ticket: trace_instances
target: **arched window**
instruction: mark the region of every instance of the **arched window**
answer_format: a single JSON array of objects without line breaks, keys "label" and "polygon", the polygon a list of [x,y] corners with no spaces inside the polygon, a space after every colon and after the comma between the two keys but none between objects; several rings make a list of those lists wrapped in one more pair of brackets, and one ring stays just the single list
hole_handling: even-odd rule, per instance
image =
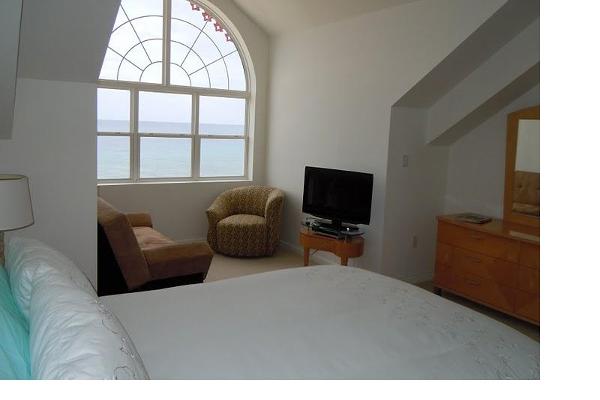
[{"label": "arched window", "polygon": [[104,182],[125,182],[234,179],[247,177],[248,141],[248,90],[246,64],[233,34],[218,17],[197,0],[122,0],[116,19],[100,75],[98,93],[98,180]]}]

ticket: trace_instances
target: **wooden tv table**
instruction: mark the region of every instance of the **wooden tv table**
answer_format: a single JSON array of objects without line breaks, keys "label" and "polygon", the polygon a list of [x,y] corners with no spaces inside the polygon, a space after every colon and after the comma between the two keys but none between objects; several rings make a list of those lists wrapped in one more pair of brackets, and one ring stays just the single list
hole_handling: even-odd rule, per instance
[{"label": "wooden tv table", "polygon": [[341,265],[347,266],[349,258],[359,257],[363,254],[364,246],[364,238],[360,236],[343,239],[337,239],[321,235],[314,231],[313,231],[306,227],[302,227],[300,231],[300,243],[304,249],[304,265],[309,266],[310,249],[327,251],[333,253],[341,259],[340,261]]}]

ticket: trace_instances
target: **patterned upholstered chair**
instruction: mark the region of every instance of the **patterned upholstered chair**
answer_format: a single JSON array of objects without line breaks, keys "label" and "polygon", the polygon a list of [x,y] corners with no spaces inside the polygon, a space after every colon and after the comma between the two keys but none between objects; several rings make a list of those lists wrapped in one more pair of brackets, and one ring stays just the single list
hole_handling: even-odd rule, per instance
[{"label": "patterned upholstered chair", "polygon": [[280,238],[280,224],[284,198],[284,194],[280,189],[262,186],[248,186],[229,190],[219,195],[208,210],[206,211],[209,225],[207,238],[212,250],[229,256],[244,257],[270,256],[275,252]]}]

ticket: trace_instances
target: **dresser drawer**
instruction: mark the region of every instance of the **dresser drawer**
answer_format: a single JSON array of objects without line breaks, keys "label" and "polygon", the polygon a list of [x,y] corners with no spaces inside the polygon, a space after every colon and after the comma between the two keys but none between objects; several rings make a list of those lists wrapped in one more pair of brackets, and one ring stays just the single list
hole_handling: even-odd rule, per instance
[{"label": "dresser drawer", "polygon": [[519,260],[519,242],[472,230],[447,223],[441,222],[438,225],[438,240],[443,243],[469,250],[489,256],[517,263]]},{"label": "dresser drawer", "polygon": [[524,267],[520,267],[518,274],[518,284],[517,288],[526,292],[539,295],[540,291],[540,282],[539,271],[534,269]]},{"label": "dresser drawer", "polygon": [[453,250],[452,246],[439,242],[437,243],[436,252],[436,264],[440,264],[449,265],[451,262]]},{"label": "dresser drawer", "polygon": [[515,293],[516,289],[501,285],[487,279],[474,275],[470,274],[464,276],[458,275],[454,276],[450,283],[449,289],[454,290],[457,294],[461,294],[465,296],[482,302],[499,309],[509,312],[513,312],[515,305]]},{"label": "dresser drawer", "polygon": [[437,263],[435,268],[434,285],[437,287],[451,288],[454,280],[455,279],[454,268],[448,264]]},{"label": "dresser drawer", "polygon": [[519,261],[519,263],[528,267],[534,268],[540,270],[540,247],[537,245],[523,243],[521,246]]},{"label": "dresser drawer", "polygon": [[535,322],[539,323],[540,319],[540,299],[538,294],[533,294],[518,290],[516,293],[515,314],[524,317]]},{"label": "dresser drawer", "polygon": [[481,254],[459,248],[455,248],[452,254],[452,264],[455,268],[455,272],[460,275],[467,276],[470,274],[491,280],[501,285],[508,286],[513,288],[517,288],[517,282],[519,267],[518,265],[507,261],[486,256]]}]

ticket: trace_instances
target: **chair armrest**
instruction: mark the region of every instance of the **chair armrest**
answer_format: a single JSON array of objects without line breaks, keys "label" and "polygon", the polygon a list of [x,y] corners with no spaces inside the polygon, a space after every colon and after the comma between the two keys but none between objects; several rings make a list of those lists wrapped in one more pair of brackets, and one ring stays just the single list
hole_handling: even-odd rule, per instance
[{"label": "chair armrest", "polygon": [[194,242],[176,243],[142,250],[147,261],[153,279],[163,279],[183,276],[201,273],[206,273],[209,269],[213,254],[209,246],[205,242],[195,241]]},{"label": "chair armrest", "polygon": [[284,193],[278,189],[274,189],[269,195],[266,202],[265,209],[265,217],[268,224],[270,219],[271,220],[278,218],[282,211],[284,199]]},{"label": "chair armrest", "polygon": [[208,222],[208,229],[207,238],[208,242],[213,249],[217,250],[217,235],[216,231],[218,222],[223,219],[231,215],[231,213],[228,202],[227,198],[224,193],[216,198],[212,204],[206,211]]},{"label": "chair armrest", "polygon": [[146,213],[128,213],[130,214],[126,214],[126,216],[132,227],[153,227],[152,220],[150,214]]},{"label": "chair armrest", "polygon": [[224,201],[218,201],[214,200],[216,201],[206,210],[207,217],[210,223],[217,223],[221,220],[229,216],[230,215],[229,210],[227,206]]},{"label": "chair armrest", "polygon": [[265,211],[265,218],[267,226],[268,241],[267,246],[267,251],[270,255],[274,252],[280,237],[280,228],[285,194],[280,189],[274,189],[269,195],[266,202]]}]

